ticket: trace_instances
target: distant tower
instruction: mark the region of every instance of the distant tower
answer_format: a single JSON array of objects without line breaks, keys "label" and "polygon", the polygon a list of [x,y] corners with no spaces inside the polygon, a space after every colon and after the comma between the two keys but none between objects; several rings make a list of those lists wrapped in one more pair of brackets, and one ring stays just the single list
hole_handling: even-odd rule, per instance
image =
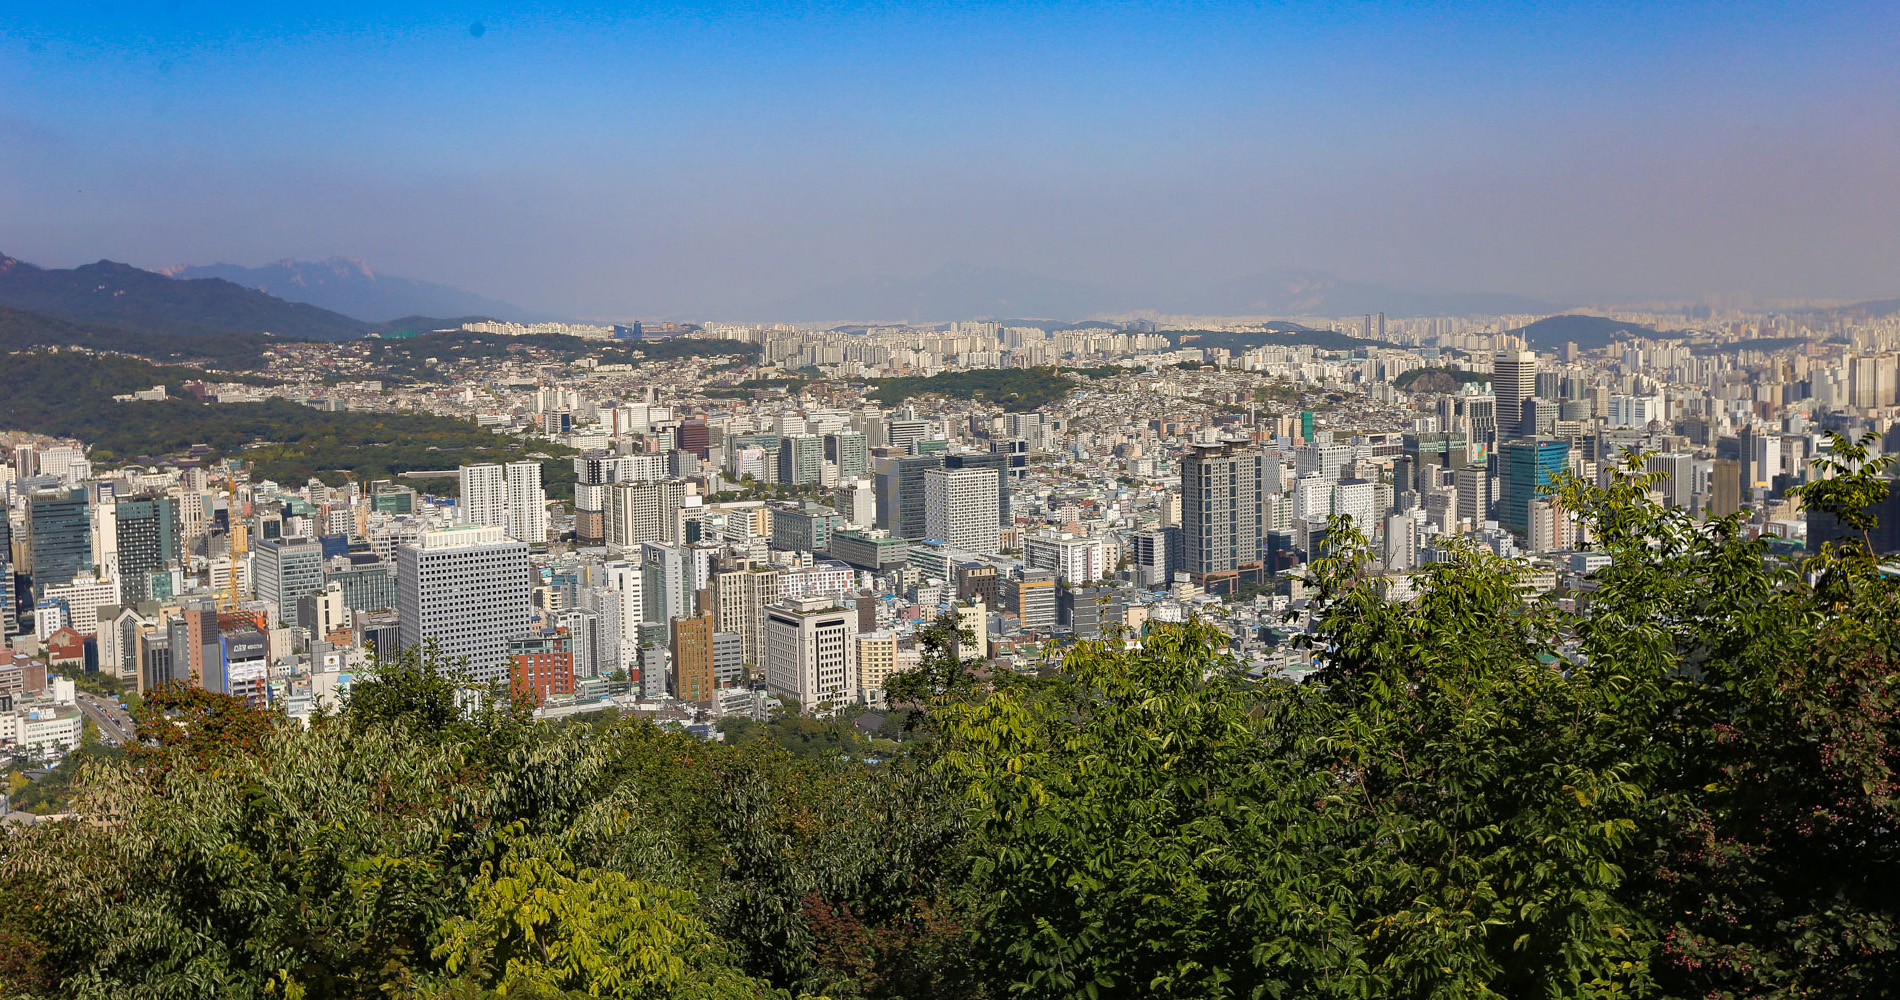
[{"label": "distant tower", "polygon": [[1537,355],[1530,351],[1502,351],[1495,356],[1493,368],[1493,390],[1496,401],[1497,425],[1501,430],[1517,428],[1521,420],[1523,402],[1536,395]]}]

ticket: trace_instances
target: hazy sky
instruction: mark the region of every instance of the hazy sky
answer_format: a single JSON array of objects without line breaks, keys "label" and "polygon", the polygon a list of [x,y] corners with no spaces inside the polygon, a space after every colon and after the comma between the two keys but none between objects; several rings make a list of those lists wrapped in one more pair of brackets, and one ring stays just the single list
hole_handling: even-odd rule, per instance
[{"label": "hazy sky", "polygon": [[1658,297],[1744,289],[1766,296],[1900,296],[1900,3],[1294,3],[653,4],[644,14],[573,5],[112,3],[13,3],[0,23],[0,251],[58,267],[106,257],[146,265],[357,256],[390,273],[450,283],[533,307],[586,315],[718,314],[846,278],[921,275],[951,263],[1015,268],[1063,279],[1168,292],[1289,264],[1414,289]]}]

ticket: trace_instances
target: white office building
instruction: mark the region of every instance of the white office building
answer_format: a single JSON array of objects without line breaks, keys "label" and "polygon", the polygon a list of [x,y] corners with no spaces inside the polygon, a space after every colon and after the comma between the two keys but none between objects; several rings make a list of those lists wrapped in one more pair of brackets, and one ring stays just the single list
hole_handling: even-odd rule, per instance
[{"label": "white office building", "polygon": [[817,597],[776,602],[761,610],[763,666],[767,686],[774,694],[795,699],[807,713],[823,703],[838,708],[858,701],[858,676],[856,668],[857,613],[829,598]]},{"label": "white office building", "polygon": [[415,542],[396,548],[399,636],[405,648],[431,642],[450,660],[466,658],[468,672],[478,682],[493,683],[507,676],[507,641],[528,634],[531,586],[527,544],[508,539],[500,526],[460,525],[422,533]]}]

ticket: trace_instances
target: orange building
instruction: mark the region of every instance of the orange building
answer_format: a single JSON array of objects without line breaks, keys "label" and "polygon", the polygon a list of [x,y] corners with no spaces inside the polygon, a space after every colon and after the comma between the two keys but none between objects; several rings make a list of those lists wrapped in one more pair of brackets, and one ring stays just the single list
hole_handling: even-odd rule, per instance
[{"label": "orange building", "polygon": [[554,697],[572,695],[574,691],[574,675],[573,656],[565,629],[547,629],[534,636],[511,640],[508,646],[510,661],[511,695],[517,700],[539,705]]},{"label": "orange building", "polygon": [[715,696],[714,654],[713,650],[716,621],[710,614],[702,617],[675,619],[672,639],[673,691],[675,697],[688,702],[710,702]]}]

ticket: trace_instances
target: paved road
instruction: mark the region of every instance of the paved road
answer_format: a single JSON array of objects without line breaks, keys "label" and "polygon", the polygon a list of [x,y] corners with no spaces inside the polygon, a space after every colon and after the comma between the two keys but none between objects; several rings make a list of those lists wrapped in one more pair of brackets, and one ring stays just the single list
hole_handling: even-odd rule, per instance
[{"label": "paved road", "polygon": [[80,690],[75,694],[80,710],[99,727],[101,735],[108,744],[121,746],[134,741],[136,726],[130,715],[113,700],[105,698]]}]

